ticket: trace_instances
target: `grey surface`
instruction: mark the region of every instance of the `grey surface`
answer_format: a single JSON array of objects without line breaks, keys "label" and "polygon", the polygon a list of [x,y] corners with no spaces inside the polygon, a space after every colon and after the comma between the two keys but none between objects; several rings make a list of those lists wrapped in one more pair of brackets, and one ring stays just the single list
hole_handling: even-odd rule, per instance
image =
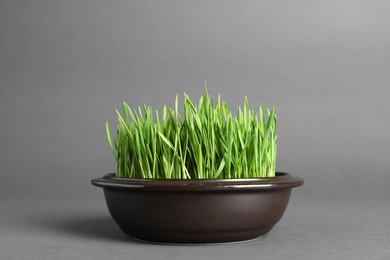
[{"label": "grey surface", "polygon": [[44,201],[30,200],[1,202],[6,206],[7,212],[0,217],[0,259],[126,259],[273,259],[381,259],[385,260],[389,258],[390,254],[389,242],[390,232],[388,217],[390,213],[390,203],[379,200],[327,201],[305,199],[299,200],[293,197],[283,218],[270,233],[256,240],[243,243],[215,245],[167,245],[142,243],[131,239],[121,232],[109,215],[105,206],[101,201],[90,202],[82,201]]},{"label": "grey surface", "polygon": [[[278,259],[282,257],[293,259],[388,259],[390,239],[389,214],[389,168],[390,140],[388,119],[390,70],[390,3],[383,1],[95,1],[3,0],[0,4],[0,219],[0,259],[108,259],[149,259],[160,257],[186,259],[247,258]],[[235,111],[247,94],[251,108],[256,109],[260,102],[275,107],[279,120],[277,169],[305,178],[305,186],[294,189],[291,203],[283,219],[268,236],[253,242],[231,245],[198,247],[149,245],[130,241],[121,234],[108,216],[101,190],[90,185],[90,179],[115,170],[115,163],[106,141],[104,125],[106,120],[115,125],[115,110],[125,100],[134,108],[146,102],[158,110],[164,103],[173,104],[175,94],[186,92],[195,100],[202,93],[204,79],[208,84],[209,92],[215,97],[219,92]]]}]

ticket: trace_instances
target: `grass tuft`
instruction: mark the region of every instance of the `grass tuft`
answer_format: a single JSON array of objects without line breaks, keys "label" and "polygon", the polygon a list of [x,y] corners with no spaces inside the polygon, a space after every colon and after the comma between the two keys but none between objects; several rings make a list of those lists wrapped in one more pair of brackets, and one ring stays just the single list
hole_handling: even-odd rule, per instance
[{"label": "grass tuft", "polygon": [[275,176],[276,154],[276,135],[277,119],[274,109],[265,109],[261,104],[258,113],[249,109],[248,98],[244,97],[244,106],[238,108],[237,116],[233,116],[226,102],[221,100],[219,95],[216,103],[208,93],[206,85],[204,92],[200,98],[198,104],[194,104],[186,93],[184,95],[183,108],[184,114],[183,119],[179,113],[179,98],[176,94],[174,110],[164,106],[161,117],[158,111],[153,112],[151,107],[144,105],[137,110],[133,110],[123,101],[123,116],[116,110],[119,123],[116,134],[116,140],[112,139],[109,125],[106,121],[106,128],[108,141],[116,160],[117,166],[116,173],[117,177],[132,178],[205,179],[220,178],[242,178],[271,177]]}]

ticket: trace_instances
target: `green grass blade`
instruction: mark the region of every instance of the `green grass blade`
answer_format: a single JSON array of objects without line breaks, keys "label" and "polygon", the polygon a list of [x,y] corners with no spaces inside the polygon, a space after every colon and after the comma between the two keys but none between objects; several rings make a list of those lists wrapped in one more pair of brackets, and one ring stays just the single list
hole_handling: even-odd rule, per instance
[{"label": "green grass blade", "polygon": [[113,145],[113,142],[112,141],[110,129],[108,121],[106,121],[106,132],[109,144],[114,154],[115,155],[116,155],[115,148]]}]

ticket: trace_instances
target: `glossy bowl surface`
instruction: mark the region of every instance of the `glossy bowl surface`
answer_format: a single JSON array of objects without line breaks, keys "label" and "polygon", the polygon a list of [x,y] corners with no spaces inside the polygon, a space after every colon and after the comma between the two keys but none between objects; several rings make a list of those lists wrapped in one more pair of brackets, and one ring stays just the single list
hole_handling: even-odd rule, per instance
[{"label": "glossy bowl surface", "polygon": [[101,178],[92,179],[92,184],[103,188],[106,201],[110,214],[122,230],[131,237],[145,241],[165,243],[220,243],[244,241],[257,238],[269,232],[281,218],[286,209],[292,189],[303,184],[303,179],[285,173],[277,172],[277,176],[268,178],[232,179],[192,179],[188,180],[176,179],[138,179],[118,178],[113,174],[108,174]]}]

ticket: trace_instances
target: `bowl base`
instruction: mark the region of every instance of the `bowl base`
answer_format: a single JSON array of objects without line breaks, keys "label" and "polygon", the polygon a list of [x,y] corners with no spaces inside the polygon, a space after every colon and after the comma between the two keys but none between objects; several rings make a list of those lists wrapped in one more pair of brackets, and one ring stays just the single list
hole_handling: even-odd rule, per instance
[{"label": "bowl base", "polygon": [[131,239],[144,243],[160,245],[181,245],[185,246],[186,245],[195,246],[200,245],[198,246],[211,245],[224,245],[237,244],[250,242],[258,240],[263,238],[264,236],[265,235],[260,235],[262,236],[250,239],[236,241],[226,242],[199,242],[195,243],[175,242],[161,242],[145,240],[134,237],[130,237]]},{"label": "bowl base", "polygon": [[257,230],[229,232],[213,232],[201,233],[171,232],[151,230],[130,229],[125,227],[120,227],[123,232],[133,239],[143,242],[149,243],[160,244],[175,244],[192,245],[197,244],[201,245],[208,244],[227,244],[247,242],[255,240],[261,237],[269,232],[273,228],[273,224],[272,226],[265,228],[261,230]]}]

